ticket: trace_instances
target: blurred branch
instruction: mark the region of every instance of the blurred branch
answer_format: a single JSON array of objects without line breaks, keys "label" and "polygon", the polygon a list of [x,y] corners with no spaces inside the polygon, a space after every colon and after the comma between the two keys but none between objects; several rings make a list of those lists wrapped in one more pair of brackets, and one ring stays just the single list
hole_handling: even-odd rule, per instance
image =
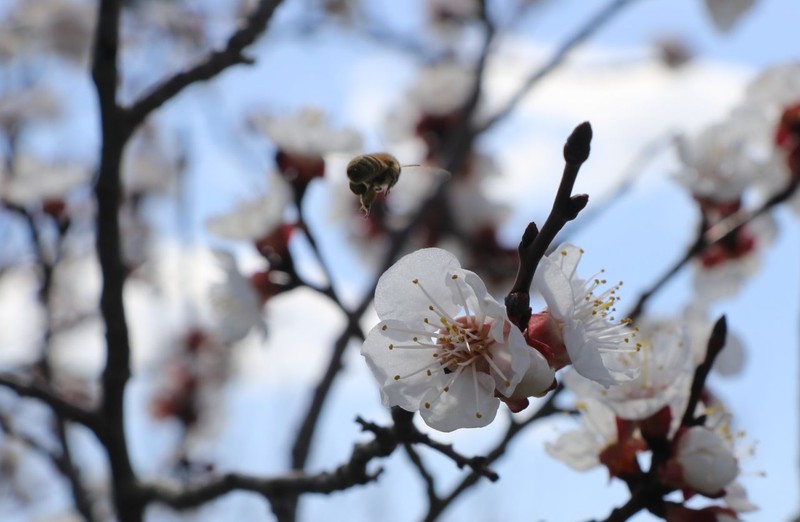
[{"label": "blurred branch", "polygon": [[364,430],[379,434],[389,434],[397,438],[398,442],[403,443],[421,444],[427,446],[452,460],[459,468],[468,467],[480,476],[484,476],[493,482],[499,480],[499,475],[485,466],[485,457],[466,457],[454,450],[452,444],[443,444],[431,439],[428,435],[417,430],[413,423],[413,412],[406,411],[398,407],[393,407],[392,412],[394,423],[394,428],[383,428],[375,424],[366,422],[361,419],[356,419]]},{"label": "blurred branch", "polygon": [[550,245],[560,231],[567,223],[575,218],[588,202],[588,195],[583,194],[572,196],[572,191],[579,171],[582,165],[589,157],[592,132],[590,122],[584,122],[576,127],[564,145],[564,157],[566,162],[559,187],[550,212],[540,232],[534,223],[530,223],[526,229],[519,245],[519,266],[515,281],[505,300],[509,318],[521,331],[526,328],[531,314],[529,293],[536,268]]},{"label": "blurred branch", "polygon": [[282,0],[261,0],[256,7],[249,15],[245,24],[230,37],[224,49],[210,53],[204,60],[187,70],[176,74],[167,80],[155,86],[127,109],[127,125],[134,130],[150,113],[194,83],[211,79],[229,67],[239,64],[252,64],[253,60],[243,54],[244,49],[252,44],[263,33],[275,10]]},{"label": "blurred branch", "polygon": [[85,409],[69,402],[59,396],[56,392],[45,386],[25,381],[15,376],[8,374],[0,374],[0,386],[4,386],[12,390],[21,397],[27,397],[37,399],[45,403],[55,412],[68,419],[83,425],[98,434],[100,430],[100,420],[97,413]]},{"label": "blurred branch", "polygon": [[477,127],[477,132],[483,132],[511,114],[516,107],[522,101],[532,88],[559,66],[560,66],[573,49],[581,44],[610,21],[626,7],[638,0],[614,0],[588,20],[585,24],[555,51],[547,62],[527,79],[522,86],[503,107],[494,115]]},{"label": "blurred branch", "polygon": [[67,425],[65,420],[60,414],[56,413],[55,418],[57,436],[62,448],[62,453],[59,458],[58,468],[68,481],[76,508],[86,521],[91,522],[96,520],[92,507],[92,501],[87,490],[83,486],[79,471],[75,465],[73,460],[67,433]]},{"label": "blurred branch", "polygon": [[[68,446],[64,441],[67,437],[60,428],[59,432],[65,437],[58,436],[62,441],[62,453],[58,454],[46,448],[32,437],[26,434],[20,433],[13,429],[11,423],[6,415],[0,415],[0,430],[47,458],[69,483],[76,509],[86,521],[92,522],[96,520],[93,514],[91,501],[86,490],[82,487],[78,470],[73,464],[71,453]],[[58,425],[63,429],[64,424],[57,418]]]},{"label": "blurred branch", "polygon": [[436,492],[435,482],[433,477],[427,469],[419,454],[411,444],[407,443],[403,445],[403,446],[411,462],[417,470],[424,482],[429,505],[431,505],[439,502],[439,498]]},{"label": "blurred branch", "polygon": [[749,212],[745,209],[740,210],[704,231],[702,224],[696,238],[686,251],[683,256],[679,259],[649,288],[641,294],[635,306],[627,316],[633,320],[637,319],[642,313],[649,299],[662,288],[676,274],[690,261],[710,246],[718,242],[724,241],[733,235],[741,228],[793,196],[800,186],[800,176],[794,176],[784,189],[774,194],[755,209]]},{"label": "blurred branch", "polygon": [[397,448],[398,438],[391,429],[371,430],[376,436],[371,442],[356,444],[348,462],[340,466],[333,471],[310,475],[296,470],[283,476],[272,478],[259,478],[236,473],[227,474],[207,484],[180,489],[172,489],[166,486],[151,484],[144,484],[139,487],[139,494],[146,499],[160,502],[176,509],[185,509],[195,507],[233,491],[248,491],[260,494],[273,504],[284,502],[287,497],[296,497],[302,493],[329,493],[376,480],[381,471],[369,472],[366,467],[373,458],[389,456]]},{"label": "blurred branch", "polygon": [[627,520],[640,511],[645,508],[644,495],[638,494],[634,494],[623,506],[614,509],[604,521],[605,522],[622,522]]},{"label": "blurred branch", "polygon": [[691,387],[689,399],[681,421],[681,426],[690,427],[698,424],[697,420],[694,416],[695,411],[705,387],[705,383],[708,375],[718,354],[721,352],[725,345],[727,334],[727,325],[726,318],[723,314],[716,322],[713,327],[707,346],[706,354],[701,364],[696,368]]},{"label": "blurred branch", "polygon": [[121,6],[120,0],[101,0],[94,44],[92,75],[99,98],[102,139],[101,154],[95,190],[96,204],[96,246],[103,279],[100,302],[100,309],[105,323],[106,361],[102,376],[102,402],[97,433],[107,453],[113,479],[113,502],[120,522],[138,522],[143,519],[145,505],[126,495],[136,480],[129,456],[124,425],[124,397],[126,385],[130,376],[130,343],[123,299],[123,292],[127,271],[121,256],[121,237],[119,223],[119,208],[122,197],[120,170],[122,151],[133,130],[132,126],[126,124],[124,110],[117,104],[119,26]]}]

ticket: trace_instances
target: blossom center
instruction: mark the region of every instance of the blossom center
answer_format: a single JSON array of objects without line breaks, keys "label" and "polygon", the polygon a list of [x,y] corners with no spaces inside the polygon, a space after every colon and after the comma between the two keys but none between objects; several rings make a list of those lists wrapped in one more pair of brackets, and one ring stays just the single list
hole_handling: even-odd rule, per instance
[{"label": "blossom center", "polygon": [[496,341],[487,335],[491,327],[490,323],[478,324],[476,318],[471,316],[463,316],[457,318],[452,322],[443,317],[441,321],[444,326],[435,332],[436,344],[440,347],[438,352],[440,364],[444,367],[446,373],[454,371],[460,366],[475,364],[476,369],[485,373],[490,373],[491,356],[490,348]]}]

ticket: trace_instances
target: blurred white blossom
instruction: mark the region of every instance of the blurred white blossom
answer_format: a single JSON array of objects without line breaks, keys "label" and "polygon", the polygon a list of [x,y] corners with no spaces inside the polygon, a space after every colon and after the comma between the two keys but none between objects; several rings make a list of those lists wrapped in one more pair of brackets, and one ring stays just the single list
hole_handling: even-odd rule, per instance
[{"label": "blurred white blossom", "polygon": [[679,436],[676,451],[676,460],[681,465],[682,477],[688,486],[704,494],[713,495],[720,492],[734,480],[739,472],[738,465],[729,445],[723,437],[711,430],[703,426],[692,426]]},{"label": "blurred white blossom", "polygon": [[361,149],[361,136],[353,129],[338,129],[332,126],[324,112],[316,108],[308,107],[291,116],[281,117],[263,113],[253,115],[250,119],[250,125],[259,131],[276,144],[279,149],[287,153],[303,156],[317,156],[321,157],[334,152],[353,152]]},{"label": "blurred white blossom", "polygon": [[83,166],[74,164],[46,163],[35,157],[27,155],[16,155],[11,172],[6,168],[2,169],[0,180],[0,193],[5,201],[22,206],[31,206],[40,205],[46,201],[65,198],[71,191],[81,186],[88,187],[92,174],[90,170]]},{"label": "blurred white blossom", "polygon": [[292,192],[290,187],[279,174],[273,172],[270,176],[268,192],[263,196],[241,203],[233,211],[209,218],[206,222],[206,227],[210,232],[226,239],[252,241],[256,241],[267,236],[283,223],[283,212],[292,199]]},{"label": "blurred white blossom", "polygon": [[659,324],[642,325],[638,337],[641,347],[640,352],[616,354],[621,366],[628,366],[641,369],[635,378],[606,388],[574,372],[564,374],[563,381],[567,387],[583,400],[594,398],[602,401],[611,408],[618,417],[629,420],[645,420],[665,406],[670,406],[672,418],[679,420],[685,409],[695,368],[690,347],[686,333],[680,324],[667,322]]}]

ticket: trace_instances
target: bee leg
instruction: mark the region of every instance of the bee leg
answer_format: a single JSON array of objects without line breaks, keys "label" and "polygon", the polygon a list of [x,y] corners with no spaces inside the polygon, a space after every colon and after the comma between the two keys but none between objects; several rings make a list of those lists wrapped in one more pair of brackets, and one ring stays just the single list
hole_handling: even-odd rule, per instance
[{"label": "bee leg", "polygon": [[349,185],[351,192],[357,195],[361,195],[365,193],[367,190],[367,186],[364,184],[360,183],[356,183],[350,182]]},{"label": "bee leg", "polygon": [[366,216],[368,216],[372,204],[375,200],[377,195],[375,191],[370,189],[365,191],[360,197],[362,208]]}]

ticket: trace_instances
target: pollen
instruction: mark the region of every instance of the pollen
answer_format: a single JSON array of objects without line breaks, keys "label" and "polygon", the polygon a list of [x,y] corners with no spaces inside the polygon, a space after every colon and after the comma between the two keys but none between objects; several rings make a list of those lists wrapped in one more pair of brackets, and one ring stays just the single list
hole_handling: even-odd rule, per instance
[{"label": "pollen", "polygon": [[431,405],[429,402],[425,402],[424,405],[424,406],[426,409],[430,409]]},{"label": "pollen", "polygon": [[443,389],[443,392],[449,392],[449,386],[445,386]]},{"label": "pollen", "polygon": [[389,344],[388,347],[389,350],[393,350],[394,349],[394,345],[393,344]]},{"label": "pollen", "polygon": [[477,419],[481,419],[482,418],[482,414],[480,412],[476,412],[475,415]]},{"label": "pollen", "polygon": [[401,377],[399,374],[397,375],[395,375],[394,378],[395,381],[399,381]]},{"label": "pollen", "polygon": [[419,284],[419,280],[416,278],[412,280],[412,283],[415,284]]},{"label": "pollen", "polygon": [[451,277],[452,280],[454,280],[458,279],[458,275],[457,274],[453,274]]},{"label": "pollen", "polygon": [[388,326],[385,324],[381,327],[382,331],[384,331],[388,330]]}]

